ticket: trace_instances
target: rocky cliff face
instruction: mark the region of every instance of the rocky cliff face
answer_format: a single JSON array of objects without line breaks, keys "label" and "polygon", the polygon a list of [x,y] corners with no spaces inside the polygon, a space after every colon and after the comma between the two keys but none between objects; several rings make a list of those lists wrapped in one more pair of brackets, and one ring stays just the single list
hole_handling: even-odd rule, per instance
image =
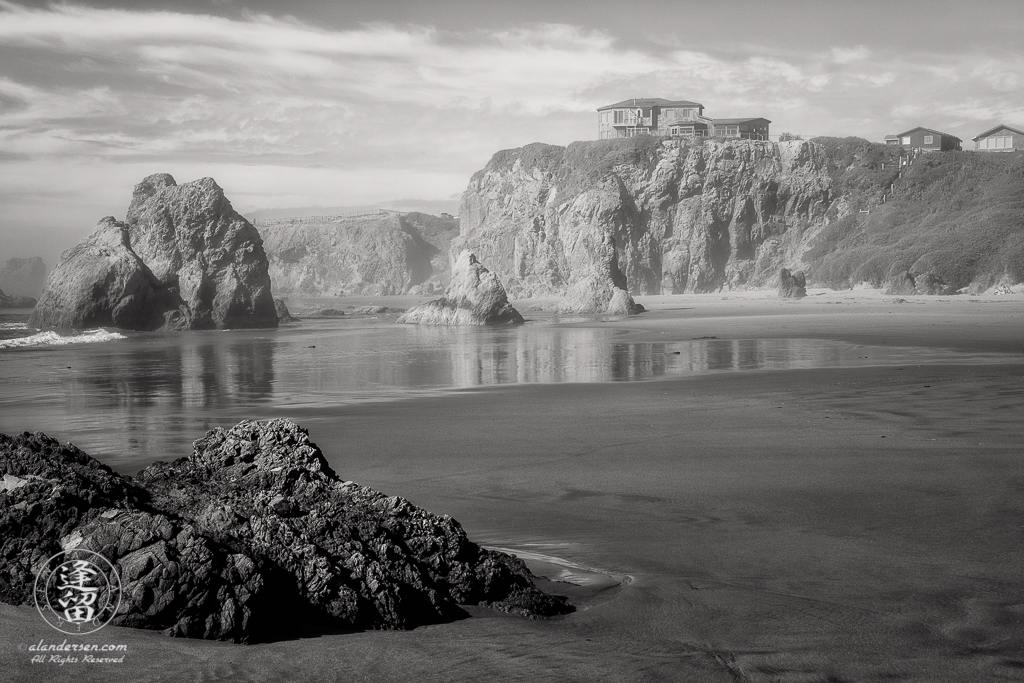
[{"label": "rocky cliff face", "polygon": [[351,218],[318,218],[287,219],[261,226],[260,230],[270,261],[270,271],[276,294],[296,296],[322,296],[356,294],[369,295],[390,295],[406,293],[429,293],[442,291],[450,279],[449,242],[458,230],[457,221],[419,214],[393,215]]},{"label": "rocky cliff face", "polygon": [[662,140],[645,137],[574,143],[566,148],[537,144],[497,153],[484,169],[474,174],[462,198],[460,234],[451,249],[470,249],[493,268],[513,298],[567,294],[584,287],[591,266],[605,260],[601,252],[605,234],[615,241],[619,265],[633,294],[697,292],[772,285],[781,267],[799,266],[809,240],[834,208],[836,195],[830,162],[820,146],[812,142],[704,141]]},{"label": "rocky cliff face", "polygon": [[136,187],[125,223],[105,217],[87,239],[62,255],[60,262],[50,275],[30,321],[33,326],[71,328],[107,326],[138,330],[173,329],[220,329],[236,327],[275,327],[278,320],[272,299],[267,261],[258,232],[235,211],[213,179],[207,178],[178,186],[168,174],[150,176]]},{"label": "rocky cliff face", "polygon": [[0,288],[9,296],[38,298],[41,294],[47,277],[47,268],[41,257],[33,257],[29,258],[10,258],[0,270]]}]

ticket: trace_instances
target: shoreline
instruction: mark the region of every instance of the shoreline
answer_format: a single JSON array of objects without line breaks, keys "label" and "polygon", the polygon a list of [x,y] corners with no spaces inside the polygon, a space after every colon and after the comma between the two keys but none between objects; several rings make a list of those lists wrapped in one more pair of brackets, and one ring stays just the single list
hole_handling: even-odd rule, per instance
[{"label": "shoreline", "polygon": [[[1024,520],[1024,464],[1021,460],[1024,366],[1024,305],[1011,297],[946,317],[958,303],[923,306],[858,301],[833,311],[778,300],[716,299],[657,301],[640,317],[558,323],[615,330],[625,343],[684,342],[695,336],[840,339],[854,343],[912,341],[915,348],[987,349],[1006,355],[1003,363],[926,363],[704,373],[628,382],[489,385],[390,402],[265,409],[304,425],[340,476],[459,520],[472,540],[484,546],[520,549],[551,591],[571,595],[578,613],[537,622],[472,607],[469,619],[407,631],[324,635],[243,647],[207,641],[188,641],[127,629],[103,629],[95,642],[129,642],[124,665],[86,668],[32,666],[13,645],[57,638],[31,608],[0,606],[0,662],[20,680],[359,680],[589,680],[811,681],[838,680],[972,681],[1008,675],[1023,665],[1024,555],[1018,535]],[[626,580],[557,583],[587,571]],[[864,321],[889,320],[893,322],[872,336]]]}]

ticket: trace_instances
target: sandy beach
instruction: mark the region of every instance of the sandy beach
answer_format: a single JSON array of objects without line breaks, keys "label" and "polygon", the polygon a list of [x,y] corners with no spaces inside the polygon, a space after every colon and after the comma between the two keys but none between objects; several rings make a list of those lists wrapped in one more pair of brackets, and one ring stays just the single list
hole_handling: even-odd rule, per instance
[{"label": "sandy beach", "polygon": [[[128,644],[123,664],[31,664],[27,645],[62,641],[29,607],[0,606],[0,678],[19,681],[400,681],[548,680],[553,681],[1018,681],[1024,666],[1024,450],[1024,296],[892,297],[873,291],[812,291],[803,300],[782,300],[763,292],[637,298],[650,310],[637,318],[574,319],[557,324],[606,327],[626,341],[677,344],[700,338],[742,340],[829,339],[869,347],[915,347],[923,362],[850,367],[705,373],[635,382],[532,384],[457,390],[438,396],[359,405],[278,411],[307,428],[341,475],[460,520],[472,540],[522,554],[551,591],[571,596],[577,613],[546,621],[532,621],[474,608],[469,619],[409,631],[332,634],[251,646],[166,638],[160,634],[110,627],[79,641]],[[952,361],[928,362],[928,349],[953,350]],[[526,310],[546,302],[515,302],[527,318],[553,315]]]}]

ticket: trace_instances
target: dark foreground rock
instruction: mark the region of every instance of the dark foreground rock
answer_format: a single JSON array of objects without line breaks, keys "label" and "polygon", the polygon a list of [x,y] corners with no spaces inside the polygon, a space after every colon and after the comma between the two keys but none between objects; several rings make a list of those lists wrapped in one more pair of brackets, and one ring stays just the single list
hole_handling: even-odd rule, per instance
[{"label": "dark foreground rock", "polygon": [[122,580],[122,604],[113,624],[161,630],[170,635],[245,641],[276,639],[314,626],[325,629],[409,628],[464,616],[460,604],[482,605],[530,617],[545,617],[573,611],[565,598],[545,594],[534,587],[530,572],[519,559],[472,544],[456,520],[427,512],[396,496],[389,496],[338,478],[306,431],[291,421],[278,419],[267,423],[243,422],[229,430],[217,429],[195,442],[193,455],[170,463],[154,463],[131,480],[123,478],[71,445],[63,445],[39,433],[0,438],[0,599],[13,605],[31,601],[34,572],[46,558],[62,549],[79,548],[99,552],[116,565]]},{"label": "dark foreground rock", "polygon": [[204,178],[178,186],[168,174],[154,174],[136,186],[125,222],[105,217],[87,239],[64,254],[50,275],[30,321],[36,327],[79,328],[105,325],[134,330],[178,330],[276,327],[278,321],[272,298],[268,262],[258,231],[235,211],[214,179]]},{"label": "dark foreground rock", "polygon": [[0,308],[33,308],[37,303],[37,299],[27,296],[7,295],[0,289]]},{"label": "dark foreground rock", "polygon": [[469,325],[516,324],[525,322],[520,313],[509,303],[507,293],[495,274],[483,266],[472,252],[463,250],[452,269],[452,279],[443,297],[414,308],[400,316],[396,322],[433,325]]},{"label": "dark foreground rock", "polygon": [[806,281],[804,273],[800,271],[791,272],[784,268],[780,271],[777,290],[779,298],[801,298],[806,296]]}]

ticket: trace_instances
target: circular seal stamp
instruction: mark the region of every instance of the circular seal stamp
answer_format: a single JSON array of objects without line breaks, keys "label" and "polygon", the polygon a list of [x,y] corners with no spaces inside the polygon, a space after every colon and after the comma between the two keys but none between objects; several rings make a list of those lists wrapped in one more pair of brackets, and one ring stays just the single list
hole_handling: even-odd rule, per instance
[{"label": "circular seal stamp", "polygon": [[116,568],[103,556],[92,551],[81,549],[73,549],[61,552],[49,558],[36,574],[34,596],[38,612],[49,625],[65,634],[78,635],[92,633],[107,625],[117,612],[121,599],[121,583]]}]

